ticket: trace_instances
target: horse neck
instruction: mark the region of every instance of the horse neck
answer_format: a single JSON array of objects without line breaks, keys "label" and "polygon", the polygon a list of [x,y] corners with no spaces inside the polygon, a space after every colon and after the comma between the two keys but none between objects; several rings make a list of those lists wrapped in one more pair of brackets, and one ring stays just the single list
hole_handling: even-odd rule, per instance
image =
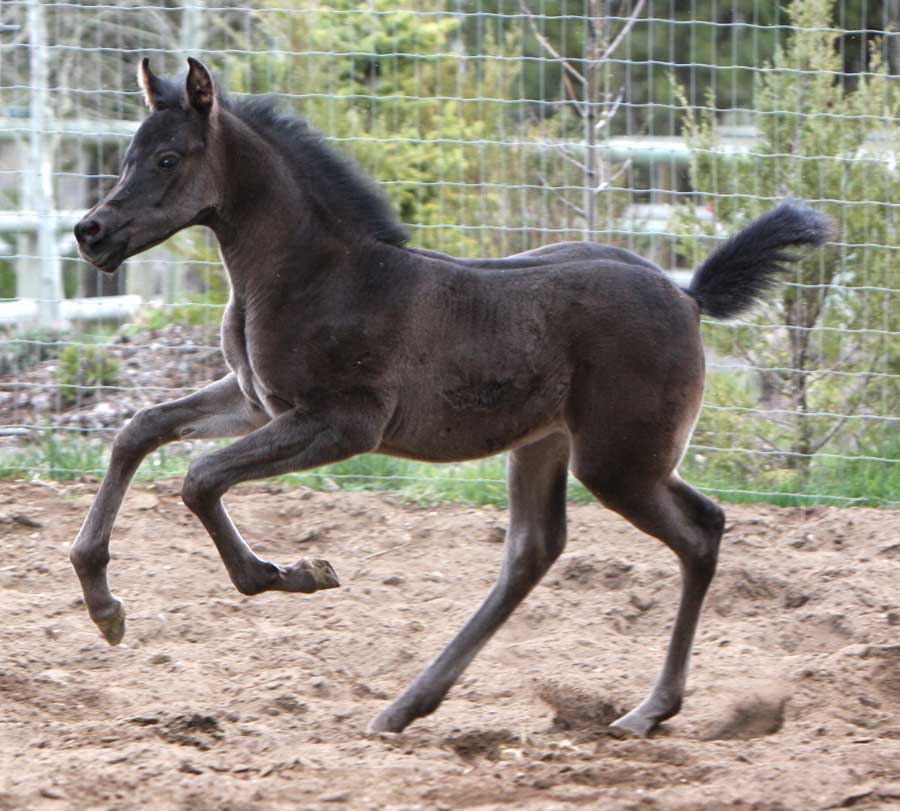
[{"label": "horse neck", "polygon": [[327,249],[322,230],[315,227],[313,205],[286,160],[277,149],[237,117],[229,114],[222,117],[220,135],[224,140],[223,160],[225,180],[223,198],[212,224],[234,292],[238,295],[251,294],[254,288],[269,287],[273,278],[289,276],[293,279],[316,271],[317,260]]}]

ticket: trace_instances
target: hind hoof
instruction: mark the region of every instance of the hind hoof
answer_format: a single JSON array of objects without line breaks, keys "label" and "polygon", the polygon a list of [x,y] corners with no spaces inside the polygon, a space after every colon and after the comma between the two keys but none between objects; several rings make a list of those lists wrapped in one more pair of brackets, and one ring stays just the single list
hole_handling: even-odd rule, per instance
[{"label": "hind hoof", "polygon": [[610,733],[616,737],[623,737],[634,736],[642,738],[647,738],[658,725],[659,722],[647,717],[632,712],[618,719],[608,726]]}]

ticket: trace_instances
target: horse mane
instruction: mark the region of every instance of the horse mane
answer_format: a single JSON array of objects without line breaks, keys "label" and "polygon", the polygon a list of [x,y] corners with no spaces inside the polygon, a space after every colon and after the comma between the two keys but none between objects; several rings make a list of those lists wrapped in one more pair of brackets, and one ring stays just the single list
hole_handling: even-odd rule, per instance
[{"label": "horse mane", "polygon": [[225,96],[219,98],[221,105],[278,148],[294,168],[298,177],[317,203],[332,217],[354,225],[379,241],[394,245],[403,245],[408,239],[408,234],[397,218],[381,189],[348,158],[329,145],[323,136],[304,119],[279,109],[276,98],[269,96],[253,96],[238,100]]}]

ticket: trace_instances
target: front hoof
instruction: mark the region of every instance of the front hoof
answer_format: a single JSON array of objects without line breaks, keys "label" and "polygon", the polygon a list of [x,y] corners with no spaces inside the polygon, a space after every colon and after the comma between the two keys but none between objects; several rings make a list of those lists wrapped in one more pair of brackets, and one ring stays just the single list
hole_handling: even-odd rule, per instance
[{"label": "front hoof", "polygon": [[340,587],[340,582],[334,569],[328,561],[320,559],[309,559],[307,562],[312,571],[318,589],[321,590]]},{"label": "front hoof", "polygon": [[284,590],[292,592],[311,593],[321,590],[339,587],[340,583],[336,573],[333,568],[327,561],[319,559],[304,559],[283,570],[280,577]]},{"label": "front hoof", "polygon": [[370,722],[367,728],[367,733],[374,735],[388,733],[401,733],[409,723],[411,719],[407,719],[398,712],[389,707]]},{"label": "front hoof", "polygon": [[118,645],[123,639],[126,627],[124,606],[118,598],[113,598],[112,606],[101,613],[91,613],[91,618],[97,626],[107,643],[113,646]]}]

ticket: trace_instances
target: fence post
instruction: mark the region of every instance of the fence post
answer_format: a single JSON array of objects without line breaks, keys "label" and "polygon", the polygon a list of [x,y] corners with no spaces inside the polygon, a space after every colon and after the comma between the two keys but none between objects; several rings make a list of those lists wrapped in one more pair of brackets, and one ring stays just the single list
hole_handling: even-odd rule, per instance
[{"label": "fence post", "polygon": [[38,317],[41,326],[55,326],[60,323],[59,310],[62,294],[62,280],[53,185],[54,139],[51,129],[52,115],[49,96],[47,32],[43,3],[39,0],[28,0],[28,30],[30,45],[30,124],[28,161],[24,176],[23,203],[37,221],[29,241],[36,260],[20,264],[17,277],[17,297],[32,296],[38,300]]},{"label": "fence post", "polygon": [[[182,58],[189,56],[200,59],[204,38],[201,15],[204,11],[204,0],[187,0],[182,12],[179,40],[179,46]],[[189,267],[182,263],[177,265],[171,262],[164,264],[162,289],[163,301],[168,305],[175,304],[186,289]]]}]

